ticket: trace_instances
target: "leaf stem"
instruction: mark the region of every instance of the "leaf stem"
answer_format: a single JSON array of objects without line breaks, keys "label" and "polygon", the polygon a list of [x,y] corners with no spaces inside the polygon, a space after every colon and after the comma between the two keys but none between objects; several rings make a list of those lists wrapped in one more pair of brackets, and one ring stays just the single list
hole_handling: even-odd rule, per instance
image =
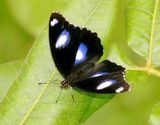
[{"label": "leaf stem", "polygon": [[157,70],[151,67],[138,67],[134,68],[130,68],[126,70],[138,71],[142,71],[146,72],[150,75],[151,74],[152,75],[156,75],[154,76],[160,77],[160,71]]}]

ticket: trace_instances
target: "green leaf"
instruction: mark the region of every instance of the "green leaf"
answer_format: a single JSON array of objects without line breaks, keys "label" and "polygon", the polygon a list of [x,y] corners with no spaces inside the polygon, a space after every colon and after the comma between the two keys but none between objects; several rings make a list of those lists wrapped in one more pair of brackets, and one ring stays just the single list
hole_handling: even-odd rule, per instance
[{"label": "green leaf", "polygon": [[3,100],[4,97],[10,87],[18,75],[19,73],[20,66],[22,62],[20,61],[15,61],[17,62],[13,62],[0,65],[0,103],[2,99]]},{"label": "green leaf", "polygon": [[[19,125],[27,124],[31,125],[40,124],[46,125],[55,124],[68,124],[72,125],[78,124],[84,121],[93,113],[99,108],[111,99],[114,95],[99,95],[87,93],[76,90],[72,90],[68,89],[66,90],[62,90],[62,93],[59,99],[58,103],[55,103],[58,97],[60,90],[59,83],[54,80],[62,80],[62,78],[55,68],[50,52],[50,49],[48,39],[48,29],[46,29],[40,36],[36,41],[25,60],[21,71],[19,75],[15,81],[9,89],[7,94],[4,97],[0,104],[0,120],[1,124],[21,124]],[[86,2],[84,1],[70,1],[68,5],[70,9],[68,9],[63,13],[65,17],[73,23],[78,24],[81,26],[85,26],[94,31],[97,31],[100,35],[103,41],[104,46],[107,42],[106,37],[111,33],[114,27],[115,18],[118,11],[115,7],[120,3],[116,0],[113,0],[112,2],[100,0],[100,1],[92,0]],[[42,82],[49,83],[54,83],[52,84],[37,85]],[[99,21],[99,25],[95,26],[95,22]],[[74,103],[71,97],[72,93],[74,96]],[[89,5],[82,10],[81,7]],[[105,55],[107,54],[105,51]],[[106,16],[99,16],[104,15]]]},{"label": "green leaf", "polygon": [[[159,16],[160,0],[154,0],[147,1],[127,0],[123,1],[115,0],[110,1],[106,0],[88,0],[86,1],[82,0],[72,1],[74,0],[68,2],[66,6],[57,6],[57,10],[61,10],[61,13],[73,24],[85,27],[93,31],[97,32],[101,39],[104,47],[104,53],[102,60],[107,58],[108,59],[122,65],[127,68],[127,73],[126,78],[129,83],[131,83],[132,87],[131,93],[120,94],[112,99],[113,95],[99,95],[87,93],[76,90],[63,90],[58,102],[59,103],[55,103],[60,93],[59,81],[57,79],[61,81],[62,78],[55,68],[50,52],[50,48],[48,42],[48,28],[39,36],[24,62],[22,69],[15,81],[9,85],[8,89],[2,92],[2,99],[0,103],[0,124],[11,124],[20,125],[27,124],[31,125],[40,124],[50,125],[54,124],[63,125],[68,124],[73,125],[82,123],[98,109],[109,101],[106,108],[98,114],[94,122],[93,118],[91,124],[101,124],[126,125],[131,124],[136,125],[135,121],[141,121],[140,124],[148,124],[148,116],[152,108],[159,100],[159,86],[160,73],[159,68],[154,68],[159,66],[159,43]],[[34,17],[34,12],[33,15],[24,17],[24,21],[19,18],[15,16],[15,17],[22,25],[27,24],[26,17]],[[52,84],[37,85],[42,82],[48,83]],[[49,12],[47,16],[44,20],[48,21]],[[71,96],[71,95],[74,95],[74,103]],[[32,32],[32,27],[27,26]],[[33,33],[37,33],[38,31],[33,30]],[[106,117],[102,117],[103,114],[107,115]],[[110,112],[106,111],[110,108]],[[32,25],[32,22],[27,23]],[[24,14],[20,14],[21,17]],[[158,115],[156,117],[158,120]]]},{"label": "green leaf", "polygon": [[151,0],[146,2],[145,0],[135,1],[137,0],[126,0],[126,9],[125,13],[126,19],[126,37],[129,47],[135,52],[144,58],[147,62],[147,66],[149,67],[153,66],[155,67],[159,67],[160,65],[160,41],[160,17],[160,1],[158,0]]},{"label": "green leaf", "polygon": [[[113,95],[101,96],[98,98],[94,98],[94,94],[89,95],[89,94],[77,91],[63,90],[58,103],[55,103],[58,97],[60,90],[59,83],[53,82],[53,84],[38,85],[38,83],[44,82],[48,83],[52,82],[49,80],[57,80],[55,79],[63,80],[59,74],[53,66],[54,66],[50,53],[49,45],[47,41],[48,33],[46,30],[41,37],[36,41],[30,53],[25,61],[21,72],[19,76],[10,88],[8,92],[4,97],[0,105],[1,113],[0,120],[2,124],[6,123],[7,124],[49,124],[59,124],[57,125],[64,124],[78,124],[82,119],[87,117],[100,106],[109,100]],[[98,102],[89,108],[88,107],[94,99]],[[74,103],[71,97],[72,93],[74,96],[75,100]],[[37,51],[41,48],[41,52]],[[69,112],[75,112],[70,114]],[[14,118],[13,115],[11,115],[14,114]]]}]

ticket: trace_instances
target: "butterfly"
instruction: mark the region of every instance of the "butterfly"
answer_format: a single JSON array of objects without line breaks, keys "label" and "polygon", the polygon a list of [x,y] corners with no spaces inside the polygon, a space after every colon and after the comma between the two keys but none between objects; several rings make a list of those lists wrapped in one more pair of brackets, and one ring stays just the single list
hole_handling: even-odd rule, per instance
[{"label": "butterfly", "polygon": [[101,43],[101,41],[97,34],[85,28],[81,28],[77,26],[75,26],[69,23],[61,14],[54,12],[53,12],[50,17],[49,24],[49,40],[51,52],[53,59],[58,70],[65,80],[61,82],[61,87],[64,88],[72,87],[81,90],[88,92],[97,93],[119,93],[124,92],[129,90],[130,88],[129,84],[125,81],[125,68],[112,62],[108,60],[105,60],[99,63],[97,63],[100,58],[103,54],[103,47]]}]

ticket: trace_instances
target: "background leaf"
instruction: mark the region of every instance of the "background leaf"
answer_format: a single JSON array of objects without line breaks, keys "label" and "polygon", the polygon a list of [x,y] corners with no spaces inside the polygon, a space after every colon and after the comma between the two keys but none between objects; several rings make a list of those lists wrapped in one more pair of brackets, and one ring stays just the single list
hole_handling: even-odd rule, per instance
[{"label": "background leaf", "polygon": [[159,125],[160,121],[160,105],[158,103],[153,109],[151,113],[150,119],[150,123],[153,125]]},{"label": "background leaf", "polygon": [[126,3],[126,12],[125,10],[126,18],[126,23],[127,41],[130,48],[144,58],[147,62],[147,66],[151,67],[152,65],[158,67],[160,66],[160,42],[160,21],[159,23],[160,17],[160,1],[158,0],[151,0],[147,2],[144,0],[137,1],[135,0],[127,0]]},{"label": "background leaf", "polygon": [[1,7],[0,16],[0,63],[8,62],[9,61],[16,60],[24,58],[32,44],[33,40],[33,36],[21,27],[14,19],[12,15],[8,10],[8,8],[5,0],[1,0],[0,3],[0,9]]},{"label": "background leaf", "polygon": [[7,0],[6,3],[8,5],[9,11],[13,16],[16,22],[18,22],[18,24],[34,36],[37,36],[37,34],[41,33],[44,28],[45,28],[47,23],[48,23],[48,17],[49,17],[51,12],[53,11],[57,11],[62,12],[60,11],[65,10],[70,2],[67,0],[49,0],[42,2],[44,1],[40,1],[24,0],[23,2],[20,0],[13,1]]}]

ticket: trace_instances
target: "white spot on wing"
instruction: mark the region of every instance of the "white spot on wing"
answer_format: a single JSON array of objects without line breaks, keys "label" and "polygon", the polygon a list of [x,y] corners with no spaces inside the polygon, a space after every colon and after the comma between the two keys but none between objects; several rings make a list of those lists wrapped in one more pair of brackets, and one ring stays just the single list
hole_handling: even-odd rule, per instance
[{"label": "white spot on wing", "polygon": [[76,60],[82,60],[84,56],[83,57],[83,52],[80,50],[78,50],[76,58]]},{"label": "white spot on wing", "polygon": [[78,49],[75,60],[75,65],[79,64],[84,61],[87,57],[87,53],[88,49],[86,45],[83,43],[81,43]]},{"label": "white spot on wing", "polygon": [[53,19],[50,23],[50,24],[52,27],[58,23],[58,20],[57,19]]},{"label": "white spot on wing", "polygon": [[114,91],[117,93],[119,93],[123,91],[125,89],[122,87],[120,87]]},{"label": "white spot on wing", "polygon": [[97,90],[100,90],[110,86],[113,84],[113,80],[109,80],[111,81],[106,81],[100,84],[97,88]]},{"label": "white spot on wing", "polygon": [[70,39],[70,36],[69,31],[65,30],[60,34],[60,35],[56,43],[55,47],[58,48],[62,48],[66,47],[69,43]]},{"label": "white spot on wing", "polygon": [[102,76],[107,74],[107,72],[100,72],[96,73],[92,76],[90,77],[95,77]]},{"label": "white spot on wing", "polygon": [[99,73],[95,74],[91,77],[97,77],[102,75]]}]

